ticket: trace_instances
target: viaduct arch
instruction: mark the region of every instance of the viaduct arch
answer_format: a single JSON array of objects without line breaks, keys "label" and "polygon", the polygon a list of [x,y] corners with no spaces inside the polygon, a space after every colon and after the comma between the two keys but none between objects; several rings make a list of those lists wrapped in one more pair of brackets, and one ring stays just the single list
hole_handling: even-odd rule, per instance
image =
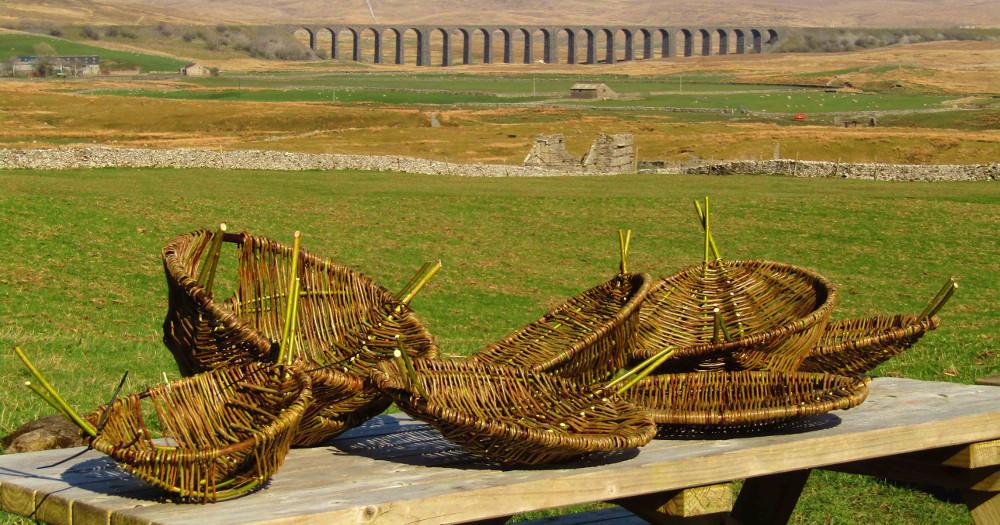
[{"label": "viaduct arch", "polygon": [[[500,60],[504,63],[559,63],[559,48],[566,47],[565,61],[569,64],[594,64],[657,58],[766,53],[784,32],[779,28],[757,27],[557,26],[453,25],[448,26],[365,24],[361,25],[345,24],[341,25],[307,25],[281,26],[294,33],[305,30],[308,34],[310,48],[317,52],[317,36],[322,34],[332,41],[330,49],[321,51],[332,59],[343,59],[362,62],[405,64],[408,48],[417,66],[448,66],[454,64],[490,64]],[[453,42],[461,45],[461,56],[453,56]],[[384,43],[387,39],[394,42],[393,49],[385,49]],[[338,41],[347,38],[352,42],[345,53],[346,43]],[[372,46],[362,46],[363,39],[371,39]],[[623,56],[618,54],[623,47]]]}]

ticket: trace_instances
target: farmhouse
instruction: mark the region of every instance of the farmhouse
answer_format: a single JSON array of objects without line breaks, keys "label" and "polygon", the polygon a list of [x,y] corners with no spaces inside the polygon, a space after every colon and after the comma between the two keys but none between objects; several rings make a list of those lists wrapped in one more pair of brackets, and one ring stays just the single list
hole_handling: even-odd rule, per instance
[{"label": "farmhouse", "polygon": [[615,97],[616,93],[609,88],[605,83],[576,83],[570,89],[570,94],[571,98],[580,99],[597,99],[604,100]]},{"label": "farmhouse", "polygon": [[12,72],[15,76],[20,75],[28,75],[38,72],[40,66],[47,69],[46,73],[52,72],[75,76],[84,75],[95,75],[100,73],[100,60],[98,55],[86,55],[84,56],[50,56],[46,57],[30,56],[16,56],[12,62]]},{"label": "farmhouse", "polygon": [[202,65],[192,62],[180,68],[179,73],[186,76],[210,76],[210,71]]}]

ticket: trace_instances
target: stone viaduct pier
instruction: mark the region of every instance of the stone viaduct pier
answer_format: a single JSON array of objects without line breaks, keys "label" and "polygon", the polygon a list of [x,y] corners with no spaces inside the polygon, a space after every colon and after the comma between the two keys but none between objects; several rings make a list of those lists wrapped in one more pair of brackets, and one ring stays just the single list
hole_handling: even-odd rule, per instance
[{"label": "stone viaduct pier", "polygon": [[[504,63],[560,63],[560,54],[567,64],[592,64],[664,57],[764,53],[779,39],[781,29],[764,27],[726,27],[698,28],[643,26],[509,26],[484,25],[452,26],[402,25],[311,25],[283,26],[296,34],[308,33],[309,47],[334,59],[405,64],[406,46],[415,46],[415,61],[417,66],[452,65],[458,57],[452,57],[461,42],[461,64],[481,63],[490,64],[500,60]],[[387,58],[386,44],[393,46]],[[493,55],[502,51],[502,58]]]}]

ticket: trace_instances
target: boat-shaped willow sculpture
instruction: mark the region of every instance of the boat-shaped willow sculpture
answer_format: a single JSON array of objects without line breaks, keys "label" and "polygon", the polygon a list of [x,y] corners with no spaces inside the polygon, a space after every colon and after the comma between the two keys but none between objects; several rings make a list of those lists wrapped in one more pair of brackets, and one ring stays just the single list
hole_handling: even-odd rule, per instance
[{"label": "boat-shaped willow sculpture", "polygon": [[647,273],[628,273],[626,263],[630,232],[620,232],[621,262],[619,273],[611,279],[566,301],[538,319],[470,357],[471,361],[487,364],[512,366],[535,372],[543,372],[588,383],[606,380],[626,365],[629,357],[629,349],[634,346],[635,329],[639,319],[639,310],[649,291],[652,280]]},{"label": "boat-shaped willow sculpture", "polygon": [[295,438],[299,423],[311,402],[311,381],[308,375],[294,368],[253,364],[217,370],[170,382],[133,395],[115,398],[106,406],[85,417],[76,414],[17,348],[18,353],[35,375],[39,384],[27,383],[46,401],[77,424],[88,438],[89,446],[112,457],[123,470],[184,500],[206,502],[240,495],[262,484],[278,469]]},{"label": "boat-shaped willow sculpture", "polygon": [[663,349],[672,348],[671,358],[663,363],[664,370],[683,371],[710,370],[746,370],[761,369],[791,371],[796,370],[823,333],[839,294],[829,281],[814,271],[787,264],[761,260],[725,260],[719,254],[711,234],[707,198],[704,211],[697,206],[705,236],[705,262],[654,282],[645,302],[641,305],[633,358],[638,361],[659,354]]},{"label": "boat-shaped willow sculpture", "polygon": [[645,411],[615,395],[608,395],[575,381],[513,367],[483,364],[478,362],[419,359],[403,364],[401,356],[397,363],[382,363],[373,371],[372,380],[379,389],[393,397],[398,407],[411,416],[427,422],[442,432],[444,436],[472,453],[503,463],[521,465],[536,465],[570,461],[594,452],[618,450],[642,446],[655,436],[655,426]]},{"label": "boat-shaped willow sculpture", "polygon": [[832,322],[828,325],[819,342],[800,366],[800,371],[825,372],[847,375],[855,375],[869,372],[882,363],[900,354],[920,340],[928,331],[936,329],[942,320],[936,314],[950,298],[959,285],[951,278],[920,314],[877,316]]},{"label": "boat-shaped willow sculpture", "polygon": [[[413,357],[437,357],[438,348],[429,332],[407,303],[436,268],[426,264],[419,279],[413,281],[397,296],[360,273],[298,247],[298,234],[292,246],[261,236],[200,230],[177,237],[162,251],[169,291],[169,307],[164,326],[164,341],[185,375],[247,363],[273,361],[291,314],[298,329],[290,340],[292,360],[312,376],[315,404],[307,413],[296,436],[295,445],[314,445],[360,424],[390,406],[391,400],[364,383],[372,367],[391,356],[401,339]],[[237,258],[235,288],[232,297],[221,300],[214,298],[213,282],[223,245],[235,245]],[[297,311],[290,313],[291,295],[297,296]],[[300,286],[293,292],[296,280]]]}]

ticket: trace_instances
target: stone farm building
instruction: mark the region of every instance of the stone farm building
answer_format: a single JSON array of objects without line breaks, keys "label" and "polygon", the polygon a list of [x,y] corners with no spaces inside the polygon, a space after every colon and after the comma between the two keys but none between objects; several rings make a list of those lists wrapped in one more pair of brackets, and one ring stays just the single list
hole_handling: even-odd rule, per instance
[{"label": "stone farm building", "polygon": [[100,73],[100,60],[98,55],[86,55],[82,56],[52,56],[48,57],[28,56],[18,56],[13,59],[12,72],[15,76],[20,75],[29,75],[36,72],[39,64],[44,61],[48,64],[51,71],[75,76],[84,75],[95,75]]},{"label": "stone farm building", "polygon": [[596,99],[603,100],[615,97],[616,94],[604,83],[576,83],[570,89],[570,94],[571,98],[580,99]]},{"label": "stone farm building", "polygon": [[193,62],[189,63],[183,67],[179,71],[181,75],[192,76],[210,76],[210,71],[202,65]]}]

